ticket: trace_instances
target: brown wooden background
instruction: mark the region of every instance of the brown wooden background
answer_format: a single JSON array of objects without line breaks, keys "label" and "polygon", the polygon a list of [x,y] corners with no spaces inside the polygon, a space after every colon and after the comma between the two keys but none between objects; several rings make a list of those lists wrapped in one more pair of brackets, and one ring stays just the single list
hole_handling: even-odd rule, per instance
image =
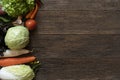
[{"label": "brown wooden background", "polygon": [[39,11],[36,19],[38,23],[37,29],[33,32],[31,34],[31,42],[30,46],[35,49],[34,53],[42,63],[41,67],[37,75],[36,80],[120,80],[120,0],[43,0],[44,5]]}]

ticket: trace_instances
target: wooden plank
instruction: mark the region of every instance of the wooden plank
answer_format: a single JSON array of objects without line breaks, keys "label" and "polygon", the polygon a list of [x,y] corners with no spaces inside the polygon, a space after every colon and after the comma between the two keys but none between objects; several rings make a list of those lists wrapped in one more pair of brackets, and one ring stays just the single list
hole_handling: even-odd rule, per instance
[{"label": "wooden plank", "polygon": [[118,0],[43,0],[44,5],[41,10],[120,10],[120,1]]},{"label": "wooden plank", "polygon": [[38,23],[37,29],[33,32],[31,32],[31,42],[29,46],[28,47],[33,49],[34,47],[34,51],[33,54],[39,59],[42,64],[40,70],[36,76],[36,80],[120,80],[120,62],[119,64],[120,58],[120,53],[119,55],[120,49],[120,26],[120,10],[120,0],[44,0],[44,5],[39,11],[36,19]]},{"label": "wooden plank", "polygon": [[41,63],[41,67],[36,78],[37,78],[37,80],[41,79],[42,80],[83,80],[99,80],[97,79],[104,80],[113,80],[117,79],[119,80],[120,70],[120,62],[119,64],[120,58],[120,53],[119,55],[120,49],[120,44],[119,46],[120,40],[120,35],[114,34],[115,35],[103,34],[96,35],[98,34],[82,35],[78,34],[78,35],[67,35],[63,34],[57,35],[50,34],[52,35],[43,35],[35,34],[37,35],[32,35],[32,37],[30,47],[31,45],[34,49],[34,50],[33,54],[37,56]]},{"label": "wooden plank", "polygon": [[120,53],[119,55],[120,49],[120,37],[119,33],[117,36],[117,34],[112,35],[106,34],[107,35],[103,34],[103,35],[98,34],[100,35],[95,34],[87,35],[86,34],[82,35],[71,35],[73,34],[69,35],[61,35],[63,34],[57,35],[40,35],[34,34],[36,35],[32,35],[31,40],[31,44],[28,46],[31,46],[32,49],[35,48],[33,53],[35,54],[33,55],[39,56],[41,58],[76,58],[87,57],[91,57],[96,58],[96,57],[100,58],[105,57],[120,57]]},{"label": "wooden plank", "polygon": [[36,31],[35,34],[120,34],[120,11],[99,11],[95,10],[97,11],[39,11],[38,15],[37,16],[38,18],[36,19],[38,23],[38,26]]},{"label": "wooden plank", "polygon": [[119,80],[120,78],[119,79],[120,72],[119,74],[120,70],[120,63],[117,61],[120,61],[120,58],[119,57],[115,58],[112,57],[108,58],[103,57],[101,58],[59,58],[55,59],[53,58],[39,59],[44,62],[41,67],[40,69],[39,76],[37,76],[38,79],[45,80],[99,80],[97,79],[104,80]]}]

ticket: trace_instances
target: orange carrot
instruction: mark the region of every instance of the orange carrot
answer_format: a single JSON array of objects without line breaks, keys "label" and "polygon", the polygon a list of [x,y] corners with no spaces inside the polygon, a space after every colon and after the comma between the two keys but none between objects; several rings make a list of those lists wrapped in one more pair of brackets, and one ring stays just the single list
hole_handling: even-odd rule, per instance
[{"label": "orange carrot", "polygon": [[32,10],[26,15],[26,19],[30,18],[31,14],[32,15],[34,11],[34,9]]},{"label": "orange carrot", "polygon": [[30,19],[36,18],[35,17],[36,15],[39,7],[37,3],[36,4],[34,11],[30,17]]},{"label": "orange carrot", "polygon": [[15,58],[8,58],[0,59],[0,66],[9,66],[13,65],[22,64],[34,61],[36,58],[37,57],[31,56],[27,57],[23,57]]},{"label": "orange carrot", "polygon": [[43,4],[41,0],[36,0],[36,4],[37,3],[40,8]]}]

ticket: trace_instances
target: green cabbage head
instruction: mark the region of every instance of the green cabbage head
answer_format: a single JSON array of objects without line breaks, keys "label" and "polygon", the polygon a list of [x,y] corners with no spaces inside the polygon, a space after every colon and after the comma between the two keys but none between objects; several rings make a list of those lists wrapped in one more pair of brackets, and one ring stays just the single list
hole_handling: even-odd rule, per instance
[{"label": "green cabbage head", "polygon": [[29,42],[29,32],[27,28],[23,26],[17,26],[9,28],[6,34],[5,39],[5,43],[7,47],[8,45],[8,48],[13,49],[21,49],[25,47],[26,47]]},{"label": "green cabbage head", "polygon": [[5,80],[32,80],[33,79],[35,75],[33,71],[30,66],[22,64],[20,65],[15,65],[4,67],[0,69],[0,79]]}]

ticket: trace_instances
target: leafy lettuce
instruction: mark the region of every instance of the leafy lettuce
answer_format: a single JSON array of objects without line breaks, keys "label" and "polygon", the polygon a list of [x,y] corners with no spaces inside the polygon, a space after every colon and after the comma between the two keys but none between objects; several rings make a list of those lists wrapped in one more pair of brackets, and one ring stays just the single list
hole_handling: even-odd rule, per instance
[{"label": "leafy lettuce", "polygon": [[32,0],[1,0],[1,2],[0,2],[4,11],[10,16],[13,17],[15,17],[26,14],[26,13],[34,8],[35,3],[34,2],[36,1]]}]

